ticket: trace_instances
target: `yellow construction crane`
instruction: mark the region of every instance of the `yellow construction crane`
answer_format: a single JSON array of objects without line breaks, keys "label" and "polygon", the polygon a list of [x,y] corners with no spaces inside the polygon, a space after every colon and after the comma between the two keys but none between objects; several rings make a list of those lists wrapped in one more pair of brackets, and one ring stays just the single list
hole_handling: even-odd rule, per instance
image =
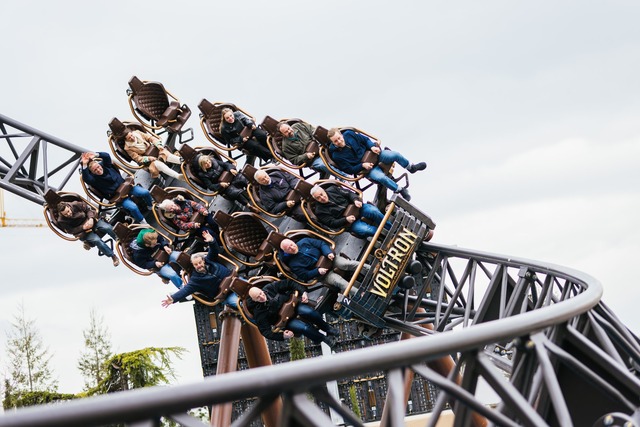
[{"label": "yellow construction crane", "polygon": [[26,218],[22,219],[12,219],[6,217],[6,213],[4,207],[4,194],[3,189],[0,188],[0,228],[11,227],[44,227],[47,223],[42,219],[30,219]]}]

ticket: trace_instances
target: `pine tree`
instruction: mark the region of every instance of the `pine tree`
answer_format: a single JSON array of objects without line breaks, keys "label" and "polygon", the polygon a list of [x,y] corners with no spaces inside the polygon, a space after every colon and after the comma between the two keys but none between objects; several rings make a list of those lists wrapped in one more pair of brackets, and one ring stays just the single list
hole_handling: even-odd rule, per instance
[{"label": "pine tree", "polygon": [[26,317],[23,303],[18,306],[18,314],[14,316],[14,320],[11,331],[7,332],[7,340],[6,349],[7,353],[8,373],[5,379],[5,405],[9,402],[17,400],[25,393],[42,392],[57,392],[58,380],[53,378],[53,373],[49,365],[52,356],[49,351],[44,345],[39,332],[35,326],[35,321]]},{"label": "pine tree", "polygon": [[85,390],[97,387],[106,375],[106,361],[112,356],[111,349],[110,335],[107,327],[105,326],[103,317],[98,314],[95,309],[91,309],[90,314],[90,323],[88,329],[84,330],[83,334],[85,342],[85,349],[81,354],[78,364],[78,368],[81,372],[85,380]]}]

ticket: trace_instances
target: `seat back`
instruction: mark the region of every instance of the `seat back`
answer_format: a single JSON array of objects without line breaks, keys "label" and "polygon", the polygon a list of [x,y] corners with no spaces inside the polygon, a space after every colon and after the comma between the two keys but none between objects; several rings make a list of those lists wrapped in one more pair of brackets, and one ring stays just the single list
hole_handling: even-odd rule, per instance
[{"label": "seat back", "polygon": [[179,133],[186,122],[191,115],[191,111],[187,105],[180,105],[179,100],[166,90],[162,84],[158,82],[148,81],[142,81],[134,75],[129,82],[130,91],[129,100],[133,114],[141,116],[145,120],[151,122],[147,125],[141,121],[143,125],[155,129],[164,128],[173,133]]},{"label": "seat back", "polygon": [[132,251],[130,247],[131,241],[135,239],[139,232],[140,228],[131,228],[125,224],[119,222],[114,225],[114,231],[117,237],[117,244],[121,257],[127,260],[128,262],[133,263],[133,256]]},{"label": "seat back", "polygon": [[[213,216],[214,221],[218,224],[221,229],[222,242],[225,249],[229,254],[240,262],[246,265],[257,265],[262,262],[269,261],[273,253],[271,246],[265,243],[270,230],[277,230],[277,228],[256,214],[247,212],[236,212],[232,216],[219,209]],[[245,258],[238,257],[239,254]]]},{"label": "seat back", "polygon": [[143,82],[134,75],[128,83],[132,93],[132,99],[140,115],[147,120],[157,122],[169,108],[170,104],[166,91],[161,83],[157,82]]},{"label": "seat back", "polygon": [[262,222],[258,220],[254,214],[248,213],[239,213],[238,215],[234,215],[231,220],[226,223],[223,227],[223,237],[228,247],[247,256],[256,256],[263,242],[268,237],[268,232]]}]

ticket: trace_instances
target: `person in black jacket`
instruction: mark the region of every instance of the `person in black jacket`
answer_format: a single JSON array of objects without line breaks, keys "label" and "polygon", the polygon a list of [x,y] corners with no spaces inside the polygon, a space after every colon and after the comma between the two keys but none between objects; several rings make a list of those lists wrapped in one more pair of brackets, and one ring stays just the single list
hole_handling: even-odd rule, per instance
[{"label": "person in black jacket", "polygon": [[[181,276],[169,265],[169,262],[175,262],[178,258],[181,252],[173,250],[169,245],[169,242],[154,230],[155,229],[147,228],[140,231],[137,237],[131,241],[130,246],[132,253],[133,263],[139,267],[147,270],[158,269],[158,274],[163,278],[170,281],[179,289],[182,287],[183,283]],[[169,256],[168,263],[163,263],[154,259],[154,254],[159,250],[164,250]]]},{"label": "person in black jacket", "polygon": [[288,215],[300,222],[306,222],[306,218],[303,213],[299,201],[287,200],[289,193],[293,191],[299,179],[287,172],[279,170],[272,170],[268,173],[261,169],[254,174],[254,178],[258,184],[258,193],[263,209],[272,214],[278,214],[286,210]]},{"label": "person in black jacket", "polygon": [[[115,194],[117,190],[124,180],[117,168],[113,165],[112,160],[109,154],[105,152],[86,152],[81,155],[82,175],[82,179],[88,184],[92,186],[103,194],[107,199],[111,199]],[[145,208],[148,209],[153,205],[153,200],[148,190],[138,185],[134,185],[127,196],[120,200],[117,205],[122,207],[131,214],[137,223],[147,223],[139,208],[131,198],[131,196],[137,197],[143,200],[146,205]]]},{"label": "person in black jacket", "polygon": [[[220,132],[225,142],[229,145],[239,145],[246,150],[252,155],[259,157],[264,161],[272,160],[273,156],[267,145],[267,133],[263,130],[257,127],[255,123],[247,116],[239,111],[234,111],[230,108],[224,108],[222,111],[222,120],[220,128]],[[251,136],[242,137],[241,133],[246,126],[252,129]]]},{"label": "person in black jacket", "polygon": [[[358,194],[341,188],[337,185],[332,185],[325,189],[317,185],[310,190],[311,195],[317,203],[314,205],[314,212],[319,222],[333,229],[338,229],[346,226],[351,232],[364,237],[373,236],[377,230],[377,225],[383,221],[384,215],[374,205],[367,203],[362,203]],[[344,212],[351,203],[360,209],[360,216],[370,220],[376,224],[376,225],[371,225],[352,215],[344,216]],[[388,220],[384,227],[389,229],[392,225]]]},{"label": "person in black jacket", "polygon": [[[204,154],[199,154],[192,160],[191,167],[194,175],[202,181],[206,189],[219,192],[231,200],[235,200],[245,206],[249,205],[250,203],[246,190],[247,182],[246,178],[237,171],[232,163],[221,161],[212,156]],[[233,176],[232,182],[217,182],[224,171],[230,172]]]},{"label": "person in black jacket", "polygon": [[[262,335],[268,339],[280,341],[291,338],[295,335],[303,335],[316,343],[324,342],[332,348],[336,343],[336,337],[340,332],[325,322],[321,314],[314,310],[308,303],[308,295],[303,286],[290,280],[283,280],[270,283],[261,289],[255,286],[249,289],[249,299],[247,303],[247,308],[252,314],[256,324]],[[287,322],[284,331],[274,332],[272,326],[276,325],[280,319],[279,313],[281,308],[295,291],[300,294],[300,303],[296,307],[296,316]],[[321,334],[320,330],[325,331],[326,335]]]}]

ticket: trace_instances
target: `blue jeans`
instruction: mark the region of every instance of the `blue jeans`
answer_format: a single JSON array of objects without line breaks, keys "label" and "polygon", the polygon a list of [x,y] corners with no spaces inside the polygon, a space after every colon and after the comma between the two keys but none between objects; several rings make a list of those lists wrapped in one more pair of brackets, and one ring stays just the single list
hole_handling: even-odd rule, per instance
[{"label": "blue jeans", "polygon": [[224,302],[224,304],[233,308],[236,309],[238,308],[238,295],[232,292],[227,297]]},{"label": "blue jeans", "polygon": [[182,287],[183,283],[181,276],[169,265],[169,262],[175,262],[180,254],[180,251],[172,251],[169,255],[169,259],[167,263],[161,267],[158,273],[161,277],[169,280],[179,289]]},{"label": "blue jeans", "polygon": [[[143,221],[144,217],[136,204],[131,198],[127,197],[122,202],[121,200],[120,205],[132,215],[136,222]],[[153,205],[153,201],[149,191],[138,185],[134,185],[129,194],[136,197],[142,198],[147,206],[147,207],[151,207]]]},{"label": "blue jeans", "polygon": [[[91,231],[84,237],[79,240],[85,241],[93,245],[98,247],[99,251],[109,257],[113,257],[114,253],[111,248],[107,245],[95,231]],[[117,237],[111,225],[105,221],[101,219],[99,219],[94,226],[94,230],[102,232],[109,235],[115,241]]]},{"label": "blue jeans", "polygon": [[325,163],[323,162],[321,157],[317,157],[312,163],[311,168],[321,173],[333,174],[340,178],[342,176],[349,176],[347,173],[331,166],[331,170],[327,167]]},{"label": "blue jeans", "polygon": [[327,332],[331,327],[324,321],[321,314],[316,311],[310,306],[308,304],[302,303],[297,306],[297,317],[291,320],[287,324],[286,329],[290,330],[297,335],[303,335],[317,343],[322,341],[325,336],[319,332],[319,328]]},{"label": "blue jeans", "polygon": [[[374,166],[366,176],[372,181],[382,185],[395,192],[399,191],[397,183],[387,176],[379,166]],[[389,150],[381,150],[379,157],[379,163],[389,165],[396,162],[405,169],[409,166],[410,162],[403,156],[397,152]]]},{"label": "blue jeans", "polygon": [[[377,230],[378,226],[384,218],[384,214],[382,214],[378,208],[373,205],[365,202],[360,209],[360,215],[365,218],[370,220],[377,225],[372,225],[358,219],[353,223],[351,224],[350,231],[358,235],[365,237],[374,235]],[[391,224],[388,220],[385,225],[386,230],[391,227]]]}]

